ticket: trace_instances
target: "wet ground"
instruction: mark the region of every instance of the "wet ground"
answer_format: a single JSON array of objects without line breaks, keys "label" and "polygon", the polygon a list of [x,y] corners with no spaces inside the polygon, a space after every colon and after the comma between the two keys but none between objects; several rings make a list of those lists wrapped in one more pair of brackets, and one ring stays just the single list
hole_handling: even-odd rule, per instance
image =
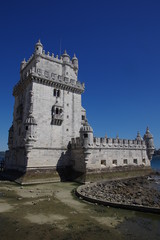
[{"label": "wet ground", "polygon": [[0,183],[0,240],[17,240],[21,239],[26,240],[56,239],[71,240],[85,240],[110,239],[115,240],[124,239],[152,239],[156,240],[160,239],[160,215],[130,211],[119,209],[109,208],[80,201],[74,194],[74,189],[79,185],[72,183],[56,183],[39,185],[25,186],[20,186],[10,182],[1,182]]}]

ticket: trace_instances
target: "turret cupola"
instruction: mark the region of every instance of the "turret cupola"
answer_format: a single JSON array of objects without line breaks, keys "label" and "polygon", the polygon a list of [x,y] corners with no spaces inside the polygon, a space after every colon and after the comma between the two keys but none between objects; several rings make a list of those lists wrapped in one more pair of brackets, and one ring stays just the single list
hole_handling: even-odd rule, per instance
[{"label": "turret cupola", "polygon": [[[144,140],[148,139],[146,140],[148,140],[152,139],[153,141],[153,135],[150,133],[149,128],[150,127],[147,127],[146,132],[144,136]],[[153,142],[152,141],[152,143],[153,143]]]},{"label": "turret cupola", "polygon": [[146,144],[147,150],[148,158],[151,160],[154,153],[154,142],[152,134],[150,132],[148,127],[147,126],[146,132],[143,138],[144,138]]},{"label": "turret cupola", "polygon": [[42,54],[43,48],[43,46],[39,38],[39,41],[36,43],[35,48],[35,54]]},{"label": "turret cupola", "polygon": [[78,70],[79,66],[78,65],[78,60],[75,54],[74,53],[74,57],[72,59],[72,63],[74,67],[75,70]]},{"label": "turret cupola", "polygon": [[87,147],[89,145],[93,145],[93,131],[92,127],[88,124],[88,122],[86,118],[84,125],[80,128],[80,135],[81,141],[84,147]]},{"label": "turret cupola", "polygon": [[141,136],[139,131],[138,130],[136,140],[138,141],[142,141],[143,140]]},{"label": "turret cupola", "polygon": [[62,56],[63,62],[70,62],[70,57],[67,53],[66,50],[65,50]]}]

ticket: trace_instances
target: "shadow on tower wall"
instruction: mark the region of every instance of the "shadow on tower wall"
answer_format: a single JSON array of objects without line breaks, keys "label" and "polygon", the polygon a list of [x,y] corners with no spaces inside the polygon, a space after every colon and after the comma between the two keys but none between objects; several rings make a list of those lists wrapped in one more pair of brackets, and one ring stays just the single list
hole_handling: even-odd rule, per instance
[{"label": "shadow on tower wall", "polygon": [[75,160],[73,156],[72,157],[71,147],[69,143],[68,146],[68,147],[66,152],[62,152],[61,156],[58,161],[57,163],[56,170],[58,173],[61,180],[62,181],[73,181],[77,182],[84,183],[86,178],[86,169],[84,166],[84,171],[82,172],[75,171],[74,167],[75,163]]},{"label": "shadow on tower wall", "polygon": [[[17,169],[10,169],[6,167],[5,166],[5,160],[4,162],[4,166],[1,168],[0,173],[0,180],[6,180],[15,181],[20,184],[34,182],[42,182],[53,181],[73,181],[82,183],[85,182],[86,174],[86,172],[79,172],[74,170],[74,167],[75,161],[72,157],[70,144],[69,144],[66,151],[63,151],[58,161],[56,166],[48,169],[46,168],[39,168],[32,170],[27,169],[27,160],[26,158],[25,165],[23,165],[23,171],[19,169],[18,168],[18,163],[17,165]],[[13,154],[14,161],[17,163],[16,158],[17,151],[16,154]],[[7,162],[7,155],[10,153],[7,150],[5,158]]]}]

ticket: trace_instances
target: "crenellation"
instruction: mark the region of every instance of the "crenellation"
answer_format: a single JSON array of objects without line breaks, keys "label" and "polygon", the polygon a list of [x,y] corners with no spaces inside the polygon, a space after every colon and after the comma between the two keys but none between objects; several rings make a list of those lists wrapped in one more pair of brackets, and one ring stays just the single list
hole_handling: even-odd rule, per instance
[{"label": "crenellation", "polygon": [[[143,140],[139,141],[127,139],[107,138],[101,138],[93,137],[93,144],[88,143],[87,147],[88,146],[90,146],[90,148],[100,148],[104,149],[111,148],[124,148],[122,149],[128,148],[132,149],[141,148],[143,149],[146,148],[145,141]],[[79,146],[76,141],[81,141],[79,140],[81,139],[77,140],[78,138],[75,140],[76,139],[72,139],[74,143],[78,148]]]}]

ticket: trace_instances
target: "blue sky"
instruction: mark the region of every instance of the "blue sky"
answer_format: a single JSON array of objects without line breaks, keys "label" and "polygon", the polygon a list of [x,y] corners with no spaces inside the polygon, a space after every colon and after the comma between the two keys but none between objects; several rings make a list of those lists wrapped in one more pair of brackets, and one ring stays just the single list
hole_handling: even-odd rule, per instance
[{"label": "blue sky", "polygon": [[0,22],[1,36],[0,40],[1,52],[1,83],[0,106],[1,111],[0,126],[0,150],[7,150],[8,129],[12,123],[14,100],[12,93],[13,86],[18,82],[20,63],[24,58],[28,59],[33,52],[35,44],[40,37],[45,50],[59,54],[60,38],[63,52],[65,48],[71,57],[75,52],[79,60],[79,81],[85,82],[86,90],[82,97],[82,102],[87,111],[87,118],[94,130],[94,134],[98,137],[103,137],[107,133],[108,137],[114,137],[118,134],[120,138],[135,138],[138,130],[143,137],[147,125],[154,136],[156,149],[160,147],[160,110],[159,112],[160,98],[160,1],[149,0],[129,1],[120,0],[78,1],[66,0],[25,1],[10,0],[1,2],[0,15]]}]

